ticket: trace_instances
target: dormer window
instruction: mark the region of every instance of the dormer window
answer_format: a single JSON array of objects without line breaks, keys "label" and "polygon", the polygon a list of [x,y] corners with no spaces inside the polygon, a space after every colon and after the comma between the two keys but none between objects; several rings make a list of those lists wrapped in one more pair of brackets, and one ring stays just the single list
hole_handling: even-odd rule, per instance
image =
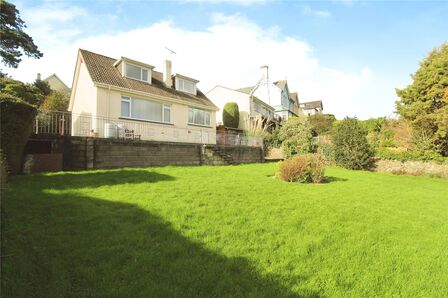
[{"label": "dormer window", "polygon": [[175,75],[175,86],[176,90],[196,95],[197,93],[196,83],[199,81],[180,75],[176,74],[178,75]]},{"label": "dormer window", "polygon": [[150,71],[149,69],[134,65],[129,63],[124,63],[125,69],[125,76],[129,78],[135,79],[141,81],[150,83]]},{"label": "dormer window", "polygon": [[122,57],[114,63],[114,67],[117,67],[122,76],[128,78],[144,82],[151,84],[152,74],[151,76],[151,71],[154,67],[154,66],[124,57]]}]

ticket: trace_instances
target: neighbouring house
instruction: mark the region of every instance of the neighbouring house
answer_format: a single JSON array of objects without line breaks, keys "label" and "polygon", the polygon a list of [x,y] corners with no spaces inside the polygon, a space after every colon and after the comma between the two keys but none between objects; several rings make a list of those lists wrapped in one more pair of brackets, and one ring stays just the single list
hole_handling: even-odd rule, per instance
[{"label": "neighbouring house", "polygon": [[179,74],[172,74],[172,61],[165,60],[163,72],[156,71],[154,66],[124,57],[116,59],[80,49],[78,54],[69,106],[69,110],[72,114],[72,135],[102,137],[130,137],[146,140],[193,143],[216,143],[216,107],[197,87],[198,80]]},{"label": "neighbouring house", "polygon": [[[56,74],[54,74],[50,76],[42,80],[42,81],[47,82],[51,89],[52,90],[64,93],[70,94],[71,90]],[[41,77],[40,73],[38,73],[37,78],[39,81],[41,78]]]},{"label": "neighbouring house", "polygon": [[291,93],[289,91],[287,80],[283,80],[272,82],[269,77],[269,66],[262,66],[261,69],[262,72],[261,77],[256,85],[248,87],[237,89],[238,91],[249,94],[249,96],[254,96],[275,109],[275,114],[283,120],[286,120],[290,117],[302,115],[299,105],[299,100],[297,92]]},{"label": "neighbouring house", "polygon": [[216,86],[206,93],[207,97],[220,109],[216,116],[217,125],[223,125],[223,117],[222,112],[225,104],[229,102],[236,102],[239,109],[239,123],[238,128],[244,130],[248,129],[250,121],[261,118],[268,120],[274,118],[275,109],[255,96],[248,94],[248,93],[218,85]]},{"label": "neighbouring house", "polygon": [[309,115],[322,114],[323,110],[323,105],[321,100],[319,100],[317,101],[305,102],[300,104],[301,108],[303,111],[305,115]]}]

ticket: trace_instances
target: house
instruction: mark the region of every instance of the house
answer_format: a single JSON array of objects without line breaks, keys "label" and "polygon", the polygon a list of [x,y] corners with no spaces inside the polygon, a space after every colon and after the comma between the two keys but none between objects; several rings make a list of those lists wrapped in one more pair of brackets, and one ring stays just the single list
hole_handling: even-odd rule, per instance
[{"label": "house", "polygon": [[216,107],[197,87],[198,80],[179,74],[172,74],[172,61],[165,60],[163,72],[156,71],[154,66],[124,57],[116,59],[80,49],[78,54],[69,106],[69,110],[72,114],[72,135],[79,136],[134,138],[146,140],[193,143],[216,143]]},{"label": "house", "polygon": [[305,115],[309,115],[322,114],[323,110],[323,105],[321,100],[316,101],[306,102],[305,102],[301,104],[300,105]]},{"label": "house", "polygon": [[287,82],[286,80],[272,82],[269,77],[269,67],[265,65],[261,67],[261,77],[256,85],[239,89],[236,90],[243,92],[256,97],[275,109],[275,115],[286,121],[289,117],[301,115],[298,96],[297,93],[290,93]]},{"label": "house", "polygon": [[239,109],[239,124],[238,129],[247,130],[251,120],[259,118],[269,119],[273,119],[275,110],[274,108],[255,96],[249,94],[249,93],[233,89],[218,85],[211,89],[206,95],[219,109],[219,111],[216,116],[217,125],[223,125],[222,112],[225,104],[229,102],[236,102]]},{"label": "house", "polygon": [[[43,80],[45,82],[47,82],[51,89],[52,90],[68,94],[70,94],[71,90],[56,74],[54,74],[48,77]],[[40,74],[38,74],[38,80],[40,80]]]}]

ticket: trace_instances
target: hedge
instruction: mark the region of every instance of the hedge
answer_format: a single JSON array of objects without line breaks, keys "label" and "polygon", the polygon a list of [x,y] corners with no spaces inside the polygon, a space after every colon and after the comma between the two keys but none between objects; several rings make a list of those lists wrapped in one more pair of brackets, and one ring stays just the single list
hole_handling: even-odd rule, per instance
[{"label": "hedge", "polygon": [[31,133],[34,119],[37,113],[36,108],[14,96],[2,93],[0,96],[1,127],[0,131],[1,147],[2,152],[5,154],[8,167],[9,173],[15,174],[20,173],[23,151],[29,136]]},{"label": "hedge", "polygon": [[448,157],[442,157],[439,153],[432,151],[402,151],[398,152],[390,150],[383,148],[379,148],[375,154],[377,158],[385,160],[394,160],[403,162],[410,161],[432,161],[441,164],[448,161]]},{"label": "hedge", "polygon": [[233,102],[229,102],[224,105],[223,112],[223,123],[225,127],[234,128],[238,128],[239,124],[239,109],[237,103]]}]

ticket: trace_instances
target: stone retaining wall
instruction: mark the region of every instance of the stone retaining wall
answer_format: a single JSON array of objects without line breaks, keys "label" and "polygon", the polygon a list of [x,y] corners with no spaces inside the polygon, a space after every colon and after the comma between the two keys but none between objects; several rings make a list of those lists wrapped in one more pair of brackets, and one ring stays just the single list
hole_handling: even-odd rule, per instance
[{"label": "stone retaining wall", "polygon": [[[63,154],[63,170],[105,169],[127,167],[143,167],[173,165],[210,165],[231,164],[264,162],[264,154],[262,148],[254,147],[207,145],[188,143],[179,143],[109,139],[62,136],[43,136],[39,135],[31,137],[24,153],[28,155],[39,154]],[[33,172],[33,164],[28,161],[26,172]]]}]

